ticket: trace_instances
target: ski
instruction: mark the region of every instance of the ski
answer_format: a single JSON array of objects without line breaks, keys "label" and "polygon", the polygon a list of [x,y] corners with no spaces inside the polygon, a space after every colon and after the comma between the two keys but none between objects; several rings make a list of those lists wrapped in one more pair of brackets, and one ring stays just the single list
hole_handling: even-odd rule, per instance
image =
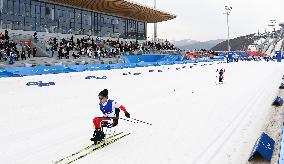
[{"label": "ski", "polygon": [[[96,144],[92,144],[85,147],[74,153],[72,153],[72,154],[58,160],[54,162],[53,163],[53,164],[57,164],[74,156],[87,150],[92,148],[94,146],[99,145],[105,142],[103,141],[101,142]],[[120,133],[115,134],[111,136],[110,136],[104,140],[106,140],[111,139],[123,133],[124,132],[120,132]]]},{"label": "ski", "polygon": [[94,148],[90,151],[89,152],[82,155],[66,163],[66,164],[70,164],[84,157],[86,157],[86,156],[91,154],[101,149],[106,147],[107,146],[112,145],[110,144],[114,143],[119,140],[131,134],[132,133],[128,133],[126,134],[125,134],[114,139],[112,139],[109,141],[107,141],[97,147]]}]

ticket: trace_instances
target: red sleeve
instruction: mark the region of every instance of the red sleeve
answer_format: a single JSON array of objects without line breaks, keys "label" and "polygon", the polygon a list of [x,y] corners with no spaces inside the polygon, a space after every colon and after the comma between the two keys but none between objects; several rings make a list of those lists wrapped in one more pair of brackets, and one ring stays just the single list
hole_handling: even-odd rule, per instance
[{"label": "red sleeve", "polygon": [[125,113],[129,113],[125,110],[127,109],[122,105],[118,108],[121,110]]}]

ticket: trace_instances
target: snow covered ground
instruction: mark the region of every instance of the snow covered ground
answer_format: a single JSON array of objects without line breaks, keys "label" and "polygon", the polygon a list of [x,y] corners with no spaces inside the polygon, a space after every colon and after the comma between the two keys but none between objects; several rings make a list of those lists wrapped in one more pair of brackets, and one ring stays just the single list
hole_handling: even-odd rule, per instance
[{"label": "snow covered ground", "polygon": [[283,39],[279,40],[281,41],[278,41],[275,47],[274,52],[276,51],[280,51],[282,49],[283,43]]},{"label": "snow covered ground", "polygon": [[[241,62],[226,64],[217,64],[202,66],[202,62],[190,69],[191,64],[183,65],[178,65],[91,72],[87,72],[51,75],[34,76],[18,78],[0,78],[1,101],[0,120],[0,164],[49,164],[92,143],[89,139],[93,132],[92,118],[100,115],[97,94],[104,88],[109,89],[109,97],[116,100],[125,106],[133,118],[151,122],[152,126],[144,124],[135,124],[121,120],[116,131],[132,132],[129,136],[105,148],[77,161],[77,163],[132,164],[141,164],[160,163],[164,164],[191,163],[212,163],[221,164],[234,163],[238,164],[246,162],[257,138],[261,133],[261,129],[267,121],[267,117],[271,109],[271,103],[276,96],[284,70],[284,63],[262,62]],[[224,85],[216,85],[216,68],[226,68]],[[54,81],[57,85],[48,87],[25,86],[28,81],[41,81],[45,82]],[[107,76],[107,80],[85,79],[87,75]],[[132,75],[122,76],[124,72],[139,72],[143,74],[136,76]],[[153,74],[147,71],[154,68]],[[164,72],[157,73],[158,68]]]}]

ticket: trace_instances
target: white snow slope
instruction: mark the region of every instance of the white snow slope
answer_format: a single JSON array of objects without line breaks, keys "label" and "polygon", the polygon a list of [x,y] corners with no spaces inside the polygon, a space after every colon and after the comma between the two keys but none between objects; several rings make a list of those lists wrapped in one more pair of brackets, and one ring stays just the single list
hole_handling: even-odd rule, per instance
[{"label": "white snow slope", "polygon": [[[180,68],[184,65],[178,65],[92,72],[75,73],[52,75],[33,76],[18,78],[0,78],[1,101],[0,120],[0,164],[49,164],[90,144],[93,131],[92,119],[96,116],[100,116],[98,94],[104,88],[109,89],[109,97],[116,100],[125,106],[133,118],[151,122],[152,126],[144,124],[135,124],[121,120],[116,131],[132,132],[130,135],[105,148],[75,162],[86,164],[94,163],[99,164],[181,164],[212,163],[221,164],[234,163],[238,164],[246,162],[257,138],[262,133],[261,129],[267,121],[272,101],[276,97],[284,70],[284,63],[250,62],[241,62],[226,64],[217,64],[201,66],[202,62],[190,69],[188,64],[186,68]],[[57,85],[48,87],[25,86],[26,82],[41,80],[45,82],[54,81]],[[215,85],[217,68],[225,68],[225,83],[221,85]],[[106,75],[108,80],[84,79],[89,75],[101,76]],[[138,76],[131,75],[123,76],[123,72],[141,72],[142,74]],[[153,73],[148,72],[149,69],[156,69]],[[164,71],[158,74],[158,68]],[[175,70],[178,66],[181,70]]]}]

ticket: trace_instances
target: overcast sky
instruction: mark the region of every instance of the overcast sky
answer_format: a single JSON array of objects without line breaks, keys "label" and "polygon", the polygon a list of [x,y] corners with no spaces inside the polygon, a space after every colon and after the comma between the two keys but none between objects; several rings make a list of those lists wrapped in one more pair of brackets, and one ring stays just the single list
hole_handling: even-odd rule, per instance
[{"label": "overcast sky", "polygon": [[[265,28],[269,29],[268,25],[271,19],[275,19],[277,23],[284,22],[284,0],[170,0],[156,0],[158,9],[169,12],[178,16],[175,19],[158,24],[158,38],[173,40],[190,39],[202,41],[227,38],[226,15],[222,14],[225,12],[224,6],[228,5],[233,7],[231,14],[229,18],[230,22],[230,33],[231,37],[235,37],[248,34],[254,33],[259,31],[264,32]],[[153,6],[154,0],[130,0],[148,6]],[[148,37],[153,37],[153,25],[148,23]]]}]

